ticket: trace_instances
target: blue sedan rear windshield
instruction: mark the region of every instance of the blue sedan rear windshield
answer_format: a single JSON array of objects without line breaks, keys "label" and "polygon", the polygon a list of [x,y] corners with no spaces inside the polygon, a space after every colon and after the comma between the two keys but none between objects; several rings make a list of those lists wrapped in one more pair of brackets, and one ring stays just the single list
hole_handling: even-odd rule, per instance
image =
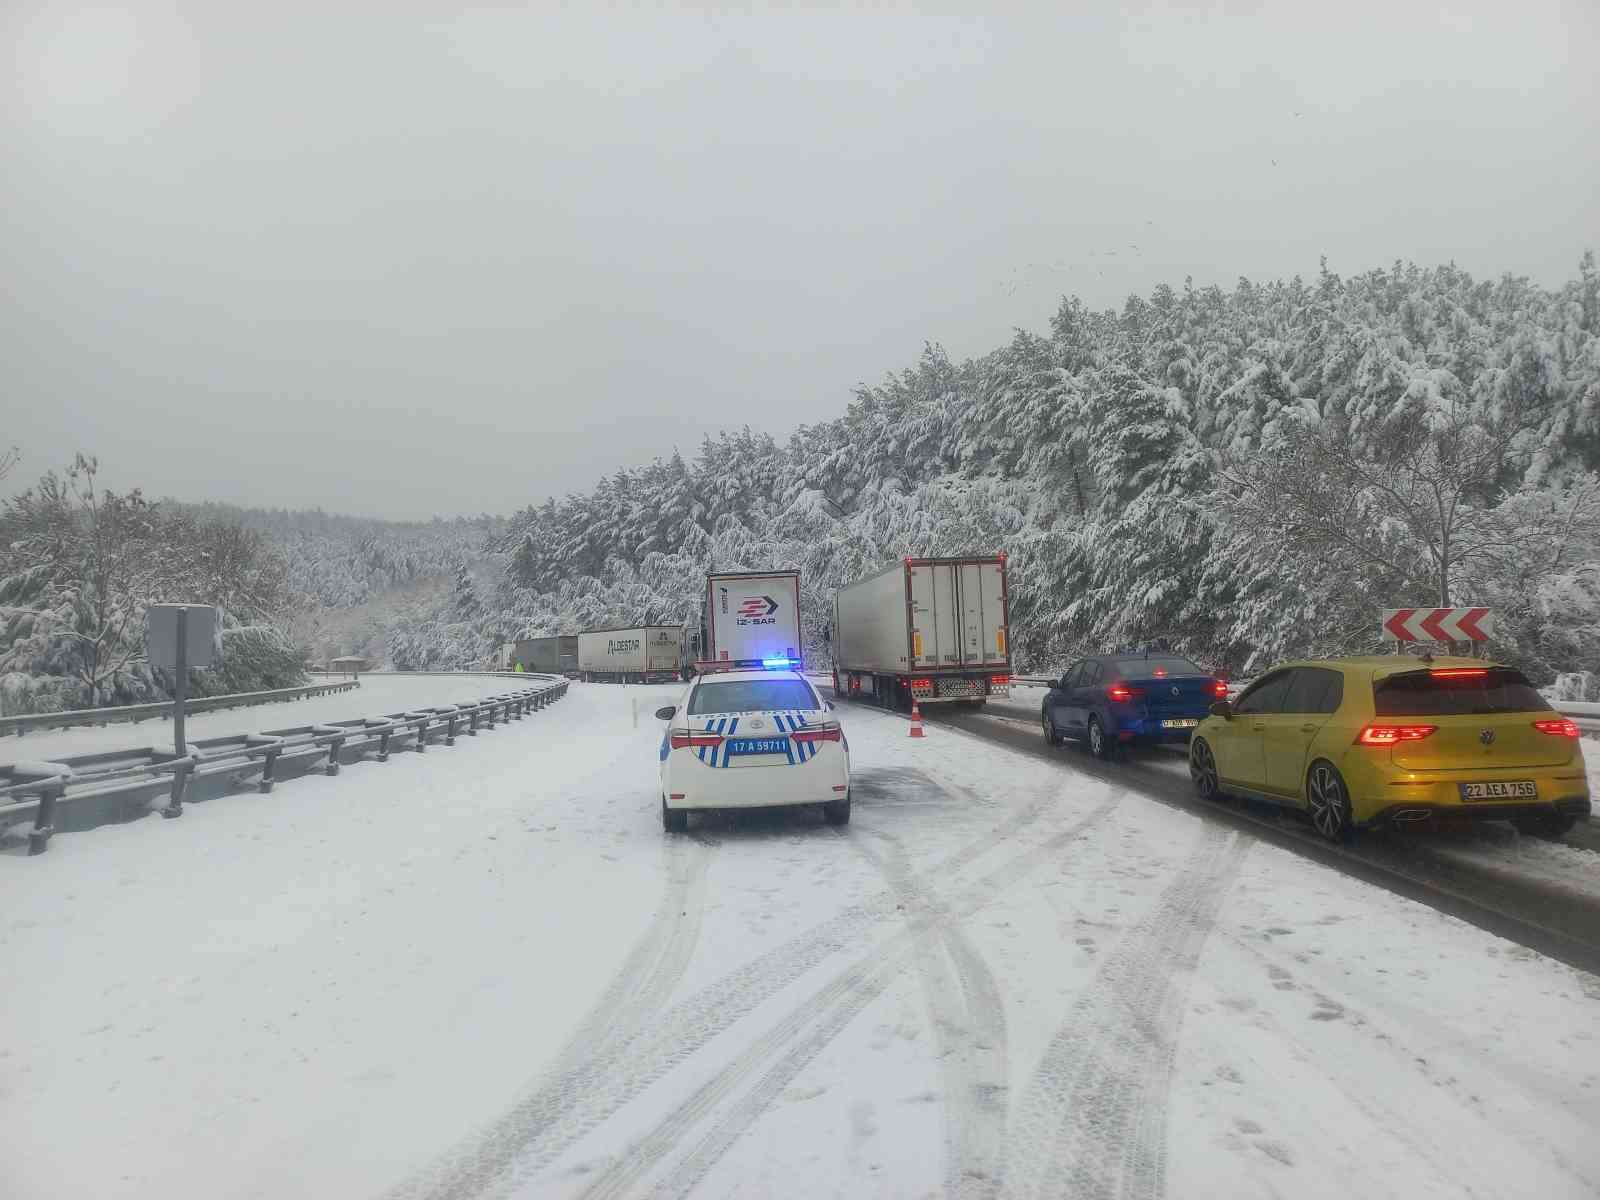
[{"label": "blue sedan rear windshield", "polygon": [[1117,669],[1123,678],[1144,678],[1204,674],[1197,665],[1184,658],[1172,656],[1124,658],[1116,660]]},{"label": "blue sedan rear windshield", "polygon": [[767,711],[814,710],[819,707],[815,694],[805,682],[799,680],[771,679],[754,679],[737,681],[703,682],[695,690],[688,705],[688,715],[694,715]]}]

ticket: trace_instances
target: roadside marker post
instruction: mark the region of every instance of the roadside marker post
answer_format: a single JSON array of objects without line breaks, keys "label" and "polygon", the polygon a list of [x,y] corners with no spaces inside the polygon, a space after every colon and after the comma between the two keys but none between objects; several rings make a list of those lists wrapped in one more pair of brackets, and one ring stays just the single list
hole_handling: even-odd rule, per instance
[{"label": "roadside marker post", "polygon": [[150,666],[171,669],[174,673],[174,750],[176,761],[169,804],[160,810],[163,817],[174,818],[182,815],[182,797],[192,763],[185,762],[189,756],[186,738],[188,669],[210,667],[214,661],[216,637],[216,608],[207,605],[157,604],[148,608],[146,622],[146,652]]}]

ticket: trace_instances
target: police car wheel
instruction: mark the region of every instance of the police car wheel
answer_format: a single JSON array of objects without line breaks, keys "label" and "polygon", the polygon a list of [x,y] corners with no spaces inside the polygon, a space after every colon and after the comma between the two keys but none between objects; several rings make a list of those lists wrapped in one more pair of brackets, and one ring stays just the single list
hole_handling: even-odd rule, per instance
[{"label": "police car wheel", "polygon": [[662,819],[664,831],[668,833],[683,833],[687,832],[688,811],[684,809],[674,810],[667,806],[665,799],[662,800]]},{"label": "police car wheel", "polygon": [[848,793],[843,800],[825,802],[823,806],[824,818],[829,825],[841,826],[849,823],[851,811],[851,801]]}]

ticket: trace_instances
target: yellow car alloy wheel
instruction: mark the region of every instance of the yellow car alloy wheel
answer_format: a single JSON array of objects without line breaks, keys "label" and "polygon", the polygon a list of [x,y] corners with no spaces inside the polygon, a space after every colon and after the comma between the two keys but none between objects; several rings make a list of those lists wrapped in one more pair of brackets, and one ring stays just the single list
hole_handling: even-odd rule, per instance
[{"label": "yellow car alloy wheel", "polygon": [[1311,820],[1318,833],[1331,841],[1344,841],[1351,829],[1351,812],[1348,791],[1337,770],[1329,763],[1319,760],[1312,766],[1307,783],[1307,797]]},{"label": "yellow car alloy wheel", "polygon": [[1213,753],[1208,743],[1202,738],[1197,738],[1191,743],[1190,764],[1190,773],[1198,796],[1203,800],[1216,800],[1221,796],[1219,778]]}]

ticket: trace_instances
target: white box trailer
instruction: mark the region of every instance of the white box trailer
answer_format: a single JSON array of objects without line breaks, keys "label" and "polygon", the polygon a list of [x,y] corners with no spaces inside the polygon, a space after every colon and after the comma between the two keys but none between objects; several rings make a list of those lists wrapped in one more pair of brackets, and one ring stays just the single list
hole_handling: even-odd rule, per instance
[{"label": "white box trailer", "polygon": [[908,558],[836,592],[831,637],[836,692],[842,697],[869,699],[889,707],[909,708],[912,698],[922,703],[965,702],[981,704],[991,695],[1008,695],[1011,672],[1004,554],[942,558]]},{"label": "white box trailer", "polygon": [[803,656],[800,615],[800,578],[797,570],[708,574],[700,659],[727,664],[742,663],[756,665],[785,658],[798,670]]},{"label": "white box trailer", "polygon": [[579,632],[577,651],[577,669],[582,680],[604,682],[669,682],[680,678],[684,662],[684,631],[681,626],[651,625]]}]

